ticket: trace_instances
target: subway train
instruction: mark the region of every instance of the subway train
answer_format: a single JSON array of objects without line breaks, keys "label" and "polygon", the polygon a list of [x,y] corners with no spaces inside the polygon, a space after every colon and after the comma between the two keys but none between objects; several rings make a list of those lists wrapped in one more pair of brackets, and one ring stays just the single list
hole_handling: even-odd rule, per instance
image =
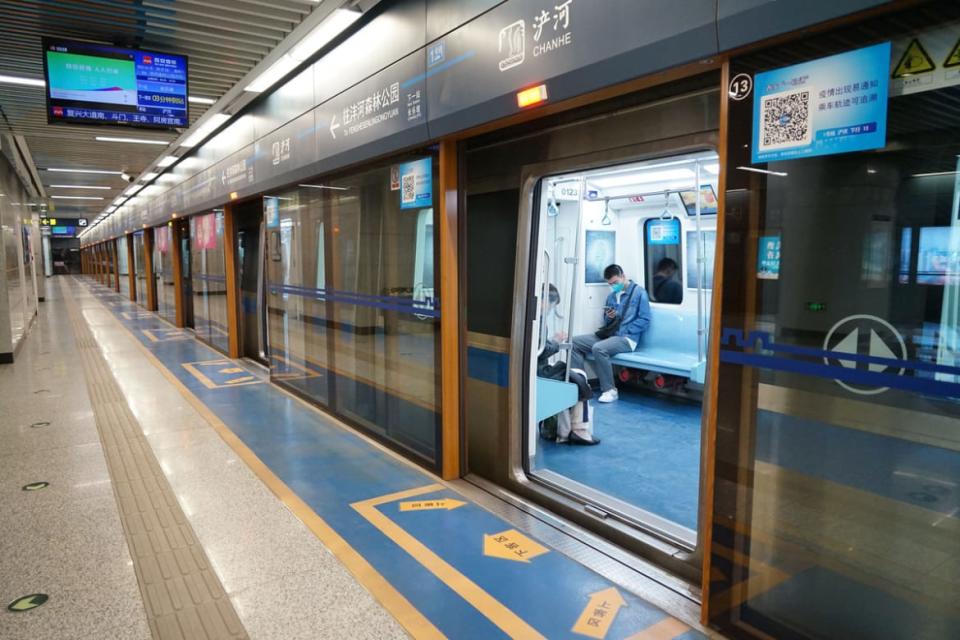
[{"label": "subway train", "polygon": [[[154,273],[158,312],[222,352],[268,371],[270,380],[447,479],[461,479],[588,543],[704,605],[711,624],[755,637],[895,637],[915,623],[925,638],[951,637],[958,583],[957,360],[957,111],[957,63],[916,79],[893,77],[914,36],[925,38],[942,62],[955,44],[960,8],[940,2],[914,10],[898,6],[822,25],[822,30],[676,66],[661,77],[636,79],[639,56],[619,54],[615,91],[597,63],[545,76],[531,72],[502,95],[469,90],[471,78],[502,80],[523,64],[521,29],[508,1],[475,19],[496,59],[447,46],[435,71],[401,74],[405,92],[437,81],[429,129],[371,135],[372,126],[356,130],[356,143],[332,142],[340,111],[297,102],[299,75],[261,104],[211,142],[229,150],[194,167],[148,217],[135,207],[87,237],[87,269],[109,274],[121,254],[119,286],[142,302],[142,271]],[[878,101],[890,81],[885,138],[877,144],[791,158],[772,134],[768,159],[757,159],[759,109],[805,75],[761,86],[738,84],[797,67],[825,74],[836,59],[879,46],[885,59],[846,85],[816,86],[823,110],[848,108],[827,92]],[[605,321],[611,265],[616,265],[649,303],[648,324],[634,348],[611,358],[619,398],[599,403],[599,364],[584,358],[585,389],[572,356],[577,337],[594,335]],[[273,144],[323,135],[303,164],[282,172]],[[574,418],[587,425],[597,445],[571,445],[552,429]],[[529,88],[567,97],[531,109],[514,106]],[[779,135],[806,135],[787,112],[764,121]],[[279,129],[279,102],[305,107],[297,112]],[[359,94],[352,88],[327,100],[353,107]],[[848,603],[843,621],[829,614],[836,602]],[[684,36],[684,47],[708,40]]]}]

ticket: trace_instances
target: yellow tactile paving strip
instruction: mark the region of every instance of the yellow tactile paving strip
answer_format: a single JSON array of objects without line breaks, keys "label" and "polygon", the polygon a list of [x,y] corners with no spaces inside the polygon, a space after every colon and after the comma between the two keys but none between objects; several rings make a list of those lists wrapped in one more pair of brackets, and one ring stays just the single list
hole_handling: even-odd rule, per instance
[{"label": "yellow tactile paving strip", "polygon": [[157,640],[190,640],[247,638],[247,634],[231,603],[177,501],[140,427],[80,313],[69,289],[61,283],[61,288],[68,308],[95,417],[119,507],[120,516],[142,594],[152,635]]}]

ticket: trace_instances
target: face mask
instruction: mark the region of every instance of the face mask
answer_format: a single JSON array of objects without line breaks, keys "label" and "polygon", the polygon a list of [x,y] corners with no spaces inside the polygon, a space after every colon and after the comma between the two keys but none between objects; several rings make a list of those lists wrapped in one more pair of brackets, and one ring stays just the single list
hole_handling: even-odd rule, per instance
[{"label": "face mask", "polygon": [[617,283],[610,285],[611,289],[613,293],[618,293],[624,290],[624,283],[622,282],[617,282]]}]

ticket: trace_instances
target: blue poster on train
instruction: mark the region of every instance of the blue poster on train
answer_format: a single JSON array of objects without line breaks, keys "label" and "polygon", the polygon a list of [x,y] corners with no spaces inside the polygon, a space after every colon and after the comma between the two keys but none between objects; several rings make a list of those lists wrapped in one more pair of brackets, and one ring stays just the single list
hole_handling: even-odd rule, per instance
[{"label": "blue poster on train", "polygon": [[400,177],[401,209],[418,209],[432,206],[432,159],[428,157],[400,165]]},{"label": "blue poster on train", "polygon": [[781,239],[780,235],[770,235],[768,236],[761,236],[758,241],[757,278],[769,280],[779,280],[781,244]]},{"label": "blue poster on train", "polygon": [[754,88],[752,163],[758,163],[874,149],[885,147],[891,46],[887,41],[881,44],[759,74],[754,77]]},{"label": "blue poster on train", "polygon": [[647,237],[647,243],[650,245],[676,245],[680,244],[680,223],[678,219],[673,218],[663,219],[651,220],[646,223]]},{"label": "blue poster on train", "polygon": [[276,228],[280,226],[279,211],[279,198],[272,196],[264,196],[264,210],[266,221],[267,228]]}]

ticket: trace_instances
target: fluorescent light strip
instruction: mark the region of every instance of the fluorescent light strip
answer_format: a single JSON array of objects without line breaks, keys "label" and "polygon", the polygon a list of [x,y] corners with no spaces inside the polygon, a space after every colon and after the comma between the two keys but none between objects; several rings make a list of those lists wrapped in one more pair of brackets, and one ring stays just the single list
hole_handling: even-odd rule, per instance
[{"label": "fluorescent light strip", "polygon": [[742,166],[738,166],[737,169],[746,171],[751,172],[782,177],[788,176],[788,172],[781,172],[762,169],[752,167]]},{"label": "fluorescent light strip", "polygon": [[0,83],[24,85],[28,86],[45,87],[45,81],[41,79],[6,75],[0,75]]},{"label": "fluorescent light strip", "polygon": [[298,187],[321,189],[327,189],[332,190],[345,191],[349,189],[349,187],[342,187],[325,185],[303,184],[299,184]]},{"label": "fluorescent light strip", "polygon": [[932,177],[939,176],[956,175],[958,171],[943,171],[941,172],[933,172],[925,173],[911,174],[911,177],[917,178],[918,177]]},{"label": "fluorescent light strip", "polygon": [[96,141],[109,142],[127,143],[142,144],[164,146],[170,145],[169,141],[122,137],[102,136],[95,136]]},{"label": "fluorescent light strip", "polygon": [[178,159],[178,156],[168,155],[157,162],[157,167],[163,168],[168,167],[175,163]]},{"label": "fluorescent light strip", "polygon": [[133,185],[123,192],[123,195],[129,199],[140,191],[144,187],[141,185]]},{"label": "fluorescent light strip", "polygon": [[97,200],[101,201],[106,198],[94,196],[68,196],[54,195],[49,197],[53,199],[76,200]]},{"label": "fluorescent light strip", "polygon": [[152,180],[156,178],[159,174],[155,172],[149,172],[143,175],[138,178],[142,181],[147,182]]},{"label": "fluorescent light strip", "polygon": [[188,102],[191,103],[211,105],[215,103],[216,99],[198,96],[188,96]]},{"label": "fluorescent light strip", "polygon": [[213,115],[195,130],[190,136],[180,143],[180,146],[187,147],[193,147],[201,142],[214,131],[228,121],[232,117],[228,115],[220,113]]},{"label": "fluorescent light strip", "polygon": [[75,185],[55,184],[53,185],[47,185],[48,188],[56,188],[75,189],[98,190],[109,190],[112,188],[108,186],[80,185]]},{"label": "fluorescent light strip", "polygon": [[250,92],[264,92],[283,78],[301,63],[307,60],[315,53],[339,35],[362,15],[359,11],[343,9],[337,9],[309,32],[292,48],[246,86],[244,90]]},{"label": "fluorescent light strip", "polygon": [[46,168],[42,170],[51,172],[74,173],[100,174],[109,175],[120,175],[123,171],[100,170],[90,169],[80,169],[58,168]]}]

